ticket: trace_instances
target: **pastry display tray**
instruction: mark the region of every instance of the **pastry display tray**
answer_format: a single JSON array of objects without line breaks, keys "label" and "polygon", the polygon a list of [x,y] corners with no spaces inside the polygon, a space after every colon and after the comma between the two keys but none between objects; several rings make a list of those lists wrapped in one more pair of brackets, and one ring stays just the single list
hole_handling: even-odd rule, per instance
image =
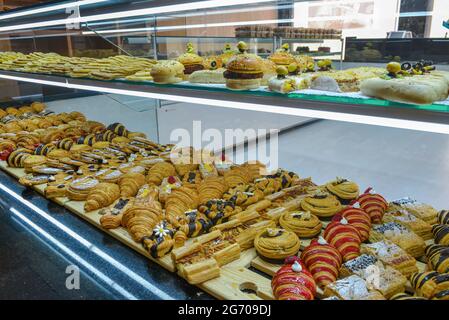
[{"label": "pastry display tray", "polygon": [[[274,299],[271,287],[271,278],[282,265],[265,261],[258,256],[254,248],[251,248],[241,252],[239,259],[220,267],[220,276],[197,285],[201,289],[218,299],[225,300],[269,300]],[[72,201],[67,198],[57,198],[52,200],[71,212],[106,233],[150,260],[152,264],[156,263],[167,270],[173,272],[177,272],[176,268],[171,259],[170,254],[158,259],[153,258],[143,247],[134,241],[125,229],[121,227],[114,229],[105,229],[101,227],[99,210],[88,212],[83,211],[84,201]],[[24,169],[8,167],[5,161],[0,161],[0,168],[17,179],[25,175]],[[46,185],[39,185],[31,187],[37,192],[43,195]],[[419,271],[426,271],[426,265],[424,261],[418,259],[417,264]],[[310,239],[301,239],[301,246],[300,251],[310,244]],[[315,298],[321,299],[323,293],[319,288]],[[405,290],[410,293],[414,292],[409,282]],[[323,222],[323,229],[327,226],[328,222]],[[430,240],[425,243],[430,244],[434,240]],[[194,239],[188,239],[188,243]]]},{"label": "pastry display tray", "polygon": [[275,113],[368,124],[449,134],[449,100],[429,105],[415,105],[398,103],[366,97],[358,93],[335,93],[312,90],[306,90],[296,91],[289,94],[282,94],[271,92],[265,88],[248,91],[231,91],[223,85],[194,84],[187,82],[162,85],[148,81],[134,82],[122,79],[114,80],[99,80],[80,78],[70,78],[58,75],[28,73],[13,71],[0,71],[0,78],[83,90],[120,94],[204,105]]}]

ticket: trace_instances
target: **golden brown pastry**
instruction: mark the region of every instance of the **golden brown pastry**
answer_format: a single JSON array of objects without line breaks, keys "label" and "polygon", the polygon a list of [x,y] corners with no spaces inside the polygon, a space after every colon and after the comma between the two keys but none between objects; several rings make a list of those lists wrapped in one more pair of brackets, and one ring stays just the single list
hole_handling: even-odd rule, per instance
[{"label": "golden brown pastry", "polygon": [[192,210],[197,208],[199,203],[199,199],[197,191],[191,188],[183,186],[179,188],[174,190],[167,198],[165,203],[165,207],[167,219],[170,223],[177,227],[178,222],[177,217],[182,216],[187,211]]},{"label": "golden brown pastry", "polygon": [[87,212],[102,208],[112,204],[114,201],[120,197],[120,189],[118,185],[111,183],[105,183],[103,182],[96,185],[95,188],[91,189],[88,194],[84,206],[85,211]]},{"label": "golden brown pastry", "polygon": [[224,178],[216,176],[210,176],[201,181],[198,185],[198,189],[199,201],[200,204],[204,204],[208,201],[212,199],[220,199],[228,188]]},{"label": "golden brown pastry", "polygon": [[304,211],[308,211],[317,216],[323,218],[331,217],[343,209],[341,204],[336,197],[325,191],[317,190],[312,194],[304,198],[301,202],[301,207]]},{"label": "golden brown pastry", "polygon": [[273,228],[269,228],[264,230],[263,230],[257,234],[254,240],[254,246],[258,254],[264,259],[272,260],[277,261],[281,261],[289,256],[296,255],[299,251],[301,242],[295,233],[283,229]]},{"label": "golden brown pastry", "polygon": [[252,181],[251,180],[251,176],[249,173],[248,169],[245,167],[239,166],[241,167],[234,167],[224,173],[224,178],[227,185],[231,188],[232,188],[240,184],[247,184]]},{"label": "golden brown pastry", "polygon": [[280,226],[285,229],[293,232],[300,238],[312,238],[319,234],[322,228],[322,224],[320,220],[314,215],[309,212],[299,211],[295,211],[291,212],[286,212],[280,217],[279,222]]},{"label": "golden brown pastry", "polygon": [[164,178],[169,176],[173,176],[176,175],[176,171],[174,166],[171,164],[167,162],[159,162],[155,164],[149,169],[147,176],[147,182],[154,185],[159,186]]},{"label": "golden brown pastry", "polygon": [[348,204],[359,196],[359,187],[356,183],[343,178],[338,177],[334,180],[329,182],[325,185],[327,190],[338,198],[342,204]]},{"label": "golden brown pastry", "polygon": [[86,200],[89,193],[92,190],[99,184],[98,180],[91,176],[87,176],[72,181],[69,185],[67,189],[67,196],[70,200],[81,201]]},{"label": "golden brown pastry", "polygon": [[137,193],[141,186],[142,187],[145,183],[145,177],[143,174],[139,173],[127,173],[119,177],[118,184],[120,188],[120,195],[123,197],[134,197]]}]

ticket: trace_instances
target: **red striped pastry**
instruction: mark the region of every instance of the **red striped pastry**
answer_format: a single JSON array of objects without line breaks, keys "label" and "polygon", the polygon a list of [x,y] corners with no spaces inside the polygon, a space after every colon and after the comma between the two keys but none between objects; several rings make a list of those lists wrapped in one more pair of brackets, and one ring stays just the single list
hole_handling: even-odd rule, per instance
[{"label": "red striped pastry", "polygon": [[326,241],[333,246],[339,251],[342,256],[344,262],[348,261],[356,257],[360,254],[360,248],[361,240],[360,235],[356,228],[348,223],[348,222],[344,217],[339,221],[333,221],[328,225],[324,231],[323,235]]},{"label": "red striped pastry", "polygon": [[368,188],[364,194],[360,195],[357,201],[360,205],[360,206],[365,212],[369,214],[372,223],[382,223],[382,218],[385,212],[388,207],[388,204],[384,197],[380,195],[373,192],[372,188]]},{"label": "red striped pastry", "polygon": [[277,300],[313,300],[316,293],[316,285],[312,276],[298,257],[294,256],[285,259],[285,263],[275,274],[271,282],[273,294]]},{"label": "red striped pastry", "polygon": [[340,268],[342,264],[342,258],[338,250],[334,247],[326,242],[324,238],[320,237],[319,239],[315,239],[311,241],[310,245],[305,248],[301,254],[301,258],[307,268],[311,273],[316,283],[319,287],[323,288],[330,283],[334,282],[338,277]]},{"label": "red striped pastry", "polygon": [[342,210],[337,215],[333,217],[332,221],[339,221],[343,217],[348,221],[350,225],[354,226],[358,231],[362,242],[366,241],[369,237],[371,226],[371,219],[368,213],[367,213],[359,207],[359,203],[356,202],[353,206],[349,206]]}]

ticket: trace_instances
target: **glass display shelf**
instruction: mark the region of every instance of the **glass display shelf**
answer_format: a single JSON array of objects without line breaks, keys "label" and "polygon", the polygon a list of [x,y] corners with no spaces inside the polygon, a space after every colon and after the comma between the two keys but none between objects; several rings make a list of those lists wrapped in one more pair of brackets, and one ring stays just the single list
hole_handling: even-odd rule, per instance
[{"label": "glass display shelf", "polygon": [[150,81],[135,82],[123,79],[109,80],[97,80],[89,78],[73,78],[57,75],[17,72],[19,71],[0,71],[0,78],[46,85],[57,86],[66,88],[119,94],[203,105],[275,113],[375,125],[440,133],[449,134],[449,102],[445,101],[428,105],[412,105],[365,97],[357,93],[345,94],[316,91],[312,90],[298,91],[287,94],[273,93],[263,86],[259,90],[243,91],[234,91],[227,89],[225,85],[194,84],[186,82],[174,84],[157,84]]}]

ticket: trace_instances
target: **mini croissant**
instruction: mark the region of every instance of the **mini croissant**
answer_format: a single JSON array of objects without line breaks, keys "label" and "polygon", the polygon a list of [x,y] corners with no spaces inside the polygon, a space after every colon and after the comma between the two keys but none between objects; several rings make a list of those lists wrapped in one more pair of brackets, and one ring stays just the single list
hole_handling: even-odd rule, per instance
[{"label": "mini croissant", "polygon": [[130,173],[125,174],[119,178],[118,183],[118,184],[120,188],[120,193],[122,197],[134,197],[137,193],[141,186],[142,187],[145,183],[145,177],[143,174],[139,173],[134,173],[130,172]]},{"label": "mini croissant", "polygon": [[120,189],[118,185],[111,183],[100,183],[88,193],[86,203],[85,201],[84,208],[86,212],[87,212],[102,208],[111,205],[114,201],[118,199],[120,195]]}]

